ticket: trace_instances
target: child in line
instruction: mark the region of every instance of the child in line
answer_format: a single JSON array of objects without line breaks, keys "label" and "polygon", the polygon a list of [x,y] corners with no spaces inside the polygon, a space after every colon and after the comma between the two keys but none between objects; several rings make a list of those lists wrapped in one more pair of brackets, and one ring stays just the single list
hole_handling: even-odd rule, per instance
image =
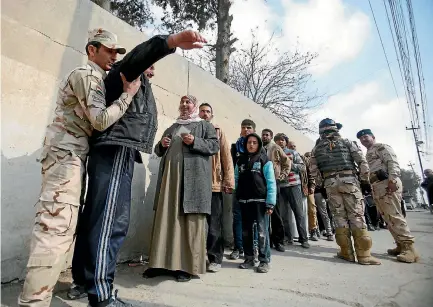
[{"label": "child in line", "polygon": [[262,148],[263,146],[261,138],[254,133],[247,136],[245,141],[247,154],[240,157],[235,167],[235,176],[236,196],[240,204],[242,215],[242,225],[245,260],[240,266],[243,270],[254,266],[253,239],[253,229],[255,223],[257,225],[258,235],[258,258],[260,262],[256,272],[263,273],[269,272],[270,254],[269,218],[276,203],[276,183],[274,173],[273,165]]}]

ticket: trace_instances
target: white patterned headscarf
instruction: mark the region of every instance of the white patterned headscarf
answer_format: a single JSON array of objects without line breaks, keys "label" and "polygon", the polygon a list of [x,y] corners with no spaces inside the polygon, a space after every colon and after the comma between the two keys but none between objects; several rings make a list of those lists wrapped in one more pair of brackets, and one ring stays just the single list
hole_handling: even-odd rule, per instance
[{"label": "white patterned headscarf", "polygon": [[185,113],[181,111],[181,107],[179,105],[179,112],[180,114],[176,121],[176,123],[184,125],[194,122],[197,122],[203,120],[199,117],[198,102],[198,101],[196,97],[191,95],[186,95],[181,98],[181,101],[185,99],[187,99],[194,104],[192,111]]}]

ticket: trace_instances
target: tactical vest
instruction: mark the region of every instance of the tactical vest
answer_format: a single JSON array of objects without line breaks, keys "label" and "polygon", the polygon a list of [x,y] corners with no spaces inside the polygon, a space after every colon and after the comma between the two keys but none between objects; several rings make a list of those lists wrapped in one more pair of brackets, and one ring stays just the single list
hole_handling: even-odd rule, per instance
[{"label": "tactical vest", "polygon": [[349,149],[350,144],[347,144],[348,140],[342,139],[341,138],[331,141],[325,138],[320,140],[316,146],[314,153],[318,167],[321,172],[333,172],[347,170],[355,170],[355,165]]}]

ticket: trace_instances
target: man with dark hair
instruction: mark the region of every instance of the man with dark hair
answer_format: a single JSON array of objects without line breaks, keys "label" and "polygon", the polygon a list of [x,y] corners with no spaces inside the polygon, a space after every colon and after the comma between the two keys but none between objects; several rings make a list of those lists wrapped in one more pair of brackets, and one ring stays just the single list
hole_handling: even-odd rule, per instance
[{"label": "man with dark hair", "polygon": [[[233,216],[233,227],[234,249],[229,258],[234,260],[238,259],[243,256],[244,252],[243,250],[242,231],[242,219],[240,206],[235,196],[233,196],[233,204],[232,208]],[[255,132],[256,125],[253,120],[248,119],[244,119],[241,123],[241,130],[240,137],[236,143],[232,144],[231,149],[231,154],[234,167],[238,160],[241,155],[247,154],[245,147],[245,140],[246,136],[250,134]]]},{"label": "man with dark hair", "polygon": [[280,182],[286,179],[289,175],[291,167],[291,160],[286,155],[280,146],[277,145],[273,140],[273,132],[269,129],[262,129],[262,141],[268,157],[273,165],[277,191],[276,195],[277,199],[271,218],[271,231],[270,242],[278,252],[285,252],[284,243],[284,229],[283,222],[280,211],[279,200],[279,186]]},{"label": "man with dark hair", "polygon": [[280,190],[282,203],[281,212],[285,230],[285,233],[288,239],[289,244],[293,244],[293,235],[291,229],[292,220],[290,218],[290,210],[292,210],[296,223],[296,227],[299,237],[299,242],[303,248],[309,248],[306,218],[307,220],[306,210],[304,210],[303,201],[304,196],[302,190],[301,173],[306,171],[306,167],[299,153],[295,150],[288,148],[289,140],[286,135],[279,133],[274,138],[275,142],[279,144],[292,163],[291,170],[288,177],[280,183]]},{"label": "man with dark hair", "polygon": [[370,129],[363,129],[357,133],[357,137],[367,150],[366,158],[370,169],[370,174],[369,179],[373,189],[372,190],[375,203],[397,245],[395,249],[388,249],[387,253],[392,256],[396,256],[398,261],[408,263],[418,262],[419,256],[414,247],[414,243],[415,239],[410,230],[401,210],[402,189],[401,174],[399,164],[394,150],[388,145],[381,143],[377,143],[375,137]]},{"label": "man with dark hair", "polygon": [[[215,273],[220,270],[223,258],[224,248],[224,242],[222,230],[223,226],[223,197],[222,193],[232,194],[234,187],[234,169],[231,158],[230,150],[230,146],[225,134],[221,128],[214,124],[219,144],[220,149],[217,154],[212,156],[212,188],[211,215],[207,216],[208,227],[207,246],[207,253],[209,262],[207,266],[207,271]],[[211,122],[214,116],[212,106],[207,103],[202,103],[199,108],[199,115],[201,119]]]}]

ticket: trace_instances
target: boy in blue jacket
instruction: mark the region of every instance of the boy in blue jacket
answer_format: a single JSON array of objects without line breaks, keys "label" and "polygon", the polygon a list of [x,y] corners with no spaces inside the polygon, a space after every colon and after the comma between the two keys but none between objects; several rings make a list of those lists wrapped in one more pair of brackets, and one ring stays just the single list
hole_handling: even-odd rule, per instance
[{"label": "boy in blue jacket", "polygon": [[259,258],[260,263],[257,269],[258,273],[265,273],[269,272],[270,252],[269,223],[269,217],[272,213],[276,202],[276,184],[272,162],[268,158],[266,154],[262,149],[263,146],[261,137],[254,133],[247,136],[245,140],[247,154],[239,157],[235,167],[235,178],[236,196],[240,204],[242,215],[242,229],[245,260],[240,266],[243,270],[254,266],[253,239],[253,224],[257,223]]}]

